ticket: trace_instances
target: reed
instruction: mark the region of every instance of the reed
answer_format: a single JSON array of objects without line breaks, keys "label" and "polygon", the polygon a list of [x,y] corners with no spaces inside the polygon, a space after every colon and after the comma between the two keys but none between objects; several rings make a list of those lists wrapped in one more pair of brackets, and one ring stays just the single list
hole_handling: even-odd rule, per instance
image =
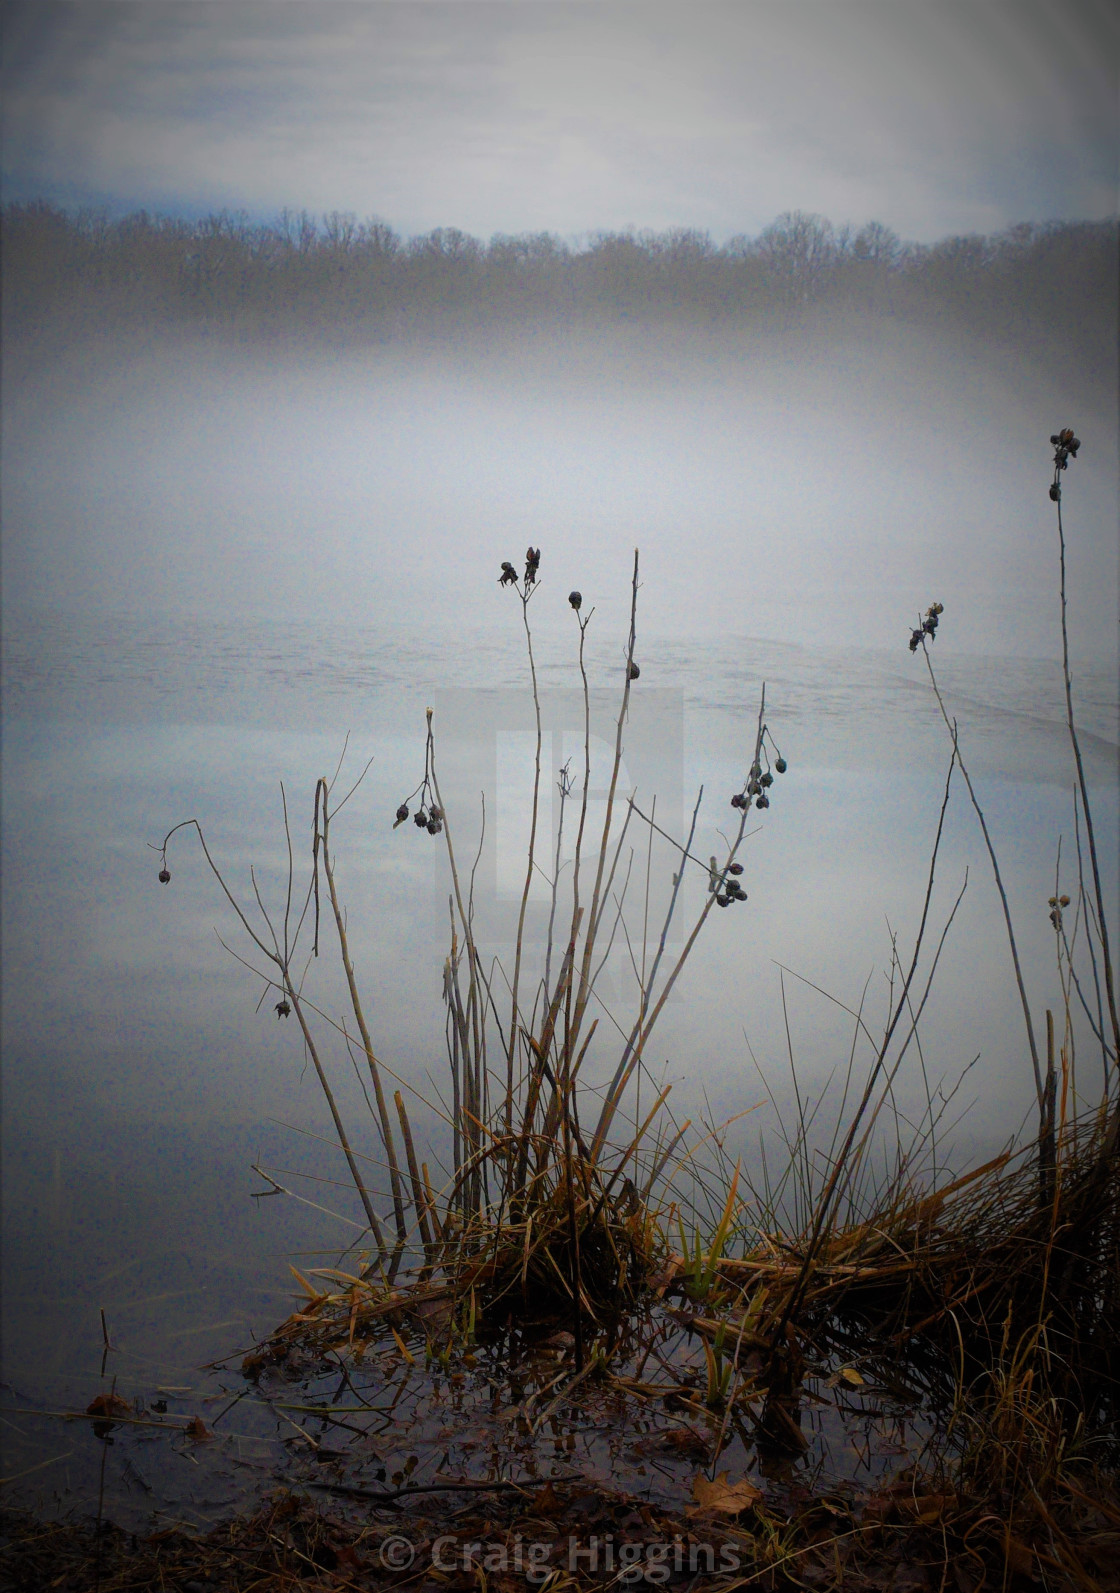
[{"label": "reed", "polygon": [[[443,977],[450,1090],[451,1165],[434,1180],[421,1173],[404,1093],[394,1092],[395,1125],[359,989],[332,852],[332,824],[362,778],[336,801],[339,770],[315,783],[310,875],[299,888],[286,797],[287,887],[282,916],[269,913],[252,874],[253,906],[238,901],[194,819],[173,827],[160,848],[160,880],[169,881],[168,848],[177,831],[193,827],[203,854],[257,956],[254,968],[282,1016],[294,1015],[322,1088],[367,1221],[371,1250],[361,1287],[392,1290],[403,1262],[418,1263],[417,1288],[442,1277],[453,1292],[452,1318],[469,1298],[473,1322],[501,1311],[551,1311],[572,1322],[581,1372],[587,1344],[636,1301],[669,1250],[658,1190],[685,1141],[689,1126],[666,1128],[667,1089],[638,1104],[645,1054],[659,1017],[714,908],[745,900],[737,858],[751,810],[768,808],[774,774],[786,769],[765,720],[765,688],[762,692],[750,766],[731,802],[737,819],[723,858],[700,859],[691,852],[703,794],[701,790],[684,840],[669,834],[620,784],[631,694],[641,674],[636,660],[640,556],[633,559],[629,617],[602,828],[591,822],[591,706],[585,642],[594,611],[571,593],[583,707],[583,770],[578,792],[569,768],[561,771],[561,804],[578,800],[573,864],[561,890],[561,843],[540,834],[541,713],[530,606],[539,589],[540,550],[529,547],[522,575],[507,562],[499,579],[519,600],[536,731],[530,835],[511,972],[486,960],[476,932],[475,864],[466,872],[457,852],[461,815],[450,811],[440,787],[436,716],[428,709],[422,778],[396,810],[396,829],[408,823],[442,841],[448,861],[450,942]],[[597,980],[620,930],[633,943],[624,915],[629,837],[644,826],[649,842],[637,1008],[628,1024],[610,1014],[623,1039],[604,1091],[585,1087],[580,1073],[600,1033]],[[363,1059],[372,1089],[371,1111],[392,1211],[383,1217],[363,1171],[372,1158],[357,1154],[326,1065],[322,1036],[333,1031]],[[356,1035],[347,1019],[323,1010],[306,994],[306,966],[320,954],[320,884],[325,884]],[[679,859],[666,912],[646,957],[653,834],[669,839]],[[531,974],[526,920],[531,882],[547,861],[552,867],[549,927],[542,969]],[[683,879],[691,868],[706,888],[678,953],[669,952],[671,930],[684,909]],[[715,1249],[720,1250],[737,1200],[732,1187]]]},{"label": "reed", "polygon": [[[369,1258],[357,1274],[322,1268],[304,1279],[302,1308],[245,1362],[251,1373],[300,1342],[353,1350],[382,1338],[446,1361],[512,1322],[545,1320],[573,1331],[574,1374],[556,1401],[605,1378],[637,1398],[664,1397],[695,1407],[698,1393],[658,1356],[666,1331],[684,1328],[704,1352],[702,1406],[720,1416],[710,1475],[733,1425],[745,1423],[760,1451],[802,1452],[800,1409],[809,1382],[906,1384],[936,1423],[924,1463],[928,1497],[952,1498],[961,1523],[984,1500],[1028,1537],[1071,1481],[1070,1465],[1091,1438],[1115,1467],[1120,1380],[1120,1116],[1114,981],[1104,887],[1074,714],[1065,612],[1065,533],[1059,515],[1064,691],[1077,776],[1077,908],[1071,929],[1058,877],[1051,909],[1064,1009],[1047,1013],[1044,1073],[999,860],[929,653],[944,609],[934,603],[913,633],[952,744],[918,927],[909,957],[892,947],[892,999],[882,1034],[873,1033],[862,1003],[851,1011],[852,1047],[839,1115],[826,1152],[809,1155],[820,1103],[798,1099],[784,1166],[755,1180],[725,1156],[722,1137],[673,1121],[665,1089],[638,1100],[651,1034],[713,911],[744,899],[737,857],[751,812],[768,807],[775,776],[787,768],[768,727],[763,686],[749,767],[731,805],[737,817],[722,858],[693,855],[702,790],[683,838],[670,835],[620,782],[637,647],[639,560],[635,552],[605,816],[592,835],[587,613],[572,592],[584,710],[583,781],[560,770],[561,808],[578,801],[572,877],[561,887],[561,840],[540,834],[541,710],[531,622],[542,554],[531,546],[522,572],[505,563],[499,582],[519,598],[537,730],[530,839],[512,970],[487,962],[476,932],[475,874],[458,852],[461,821],[440,790],[436,716],[428,709],[422,779],[395,816],[442,840],[448,862],[450,947],[444,964],[451,1164],[434,1178],[418,1156],[403,1091],[393,1094],[403,1171],[337,893],[329,827],[355,787],[335,803],[337,775],[316,784],[311,873],[297,910],[290,836],[288,898],[281,923],[269,918],[253,880],[259,923],[238,903],[192,819],[205,858],[263,963],[256,966],[282,1013],[294,1012],[324,1090],[368,1222]],[[965,885],[938,929],[931,912],[945,820],[958,774],[975,811],[1000,895],[1038,1095],[1039,1134],[960,1176],[946,1176],[937,1151],[949,1095],[906,1132],[894,1101],[894,1085],[917,1046],[920,1022]],[[318,1010],[303,992],[296,951],[310,928],[317,952],[320,868],[327,887],[357,1035],[377,1104],[372,1112],[395,1237],[391,1245],[343,1123],[314,1037],[326,1024],[350,1042],[348,1022]],[[636,1006],[614,1059],[597,1094],[582,1079],[591,1048],[603,1068],[595,981],[624,916],[627,837],[669,838],[678,860],[663,920],[649,936],[649,846]],[[1101,1049],[1104,1087],[1093,1105],[1074,1090],[1076,1003]],[[551,866],[548,934],[540,971],[532,973],[525,929],[531,879]],[[674,956],[668,950],[688,868],[707,886]],[[1055,486],[1079,444],[1067,430],[1055,436]],[[872,1057],[861,1085],[854,1058],[864,1044]],[[893,1135],[892,1160],[877,1172],[877,1150]],[[651,1354],[671,1381],[647,1382]]]}]

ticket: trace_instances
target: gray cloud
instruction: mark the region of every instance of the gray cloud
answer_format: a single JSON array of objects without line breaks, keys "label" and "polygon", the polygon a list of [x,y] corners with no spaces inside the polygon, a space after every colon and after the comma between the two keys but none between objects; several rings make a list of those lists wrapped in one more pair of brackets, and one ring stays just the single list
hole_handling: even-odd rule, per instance
[{"label": "gray cloud", "polygon": [[600,227],[700,225],[720,237],[757,230],[782,209],[803,208],[858,222],[875,215],[911,238],[997,228],[1013,220],[1108,214],[1116,206],[1118,25],[1104,0],[1046,1],[791,0],[786,5],[494,3],[203,3],[173,2],[8,6],[5,16],[5,192],[148,206],[245,207],[259,215],[287,205],[380,214],[407,232],[451,224],[479,234],[545,228],[571,234]]}]

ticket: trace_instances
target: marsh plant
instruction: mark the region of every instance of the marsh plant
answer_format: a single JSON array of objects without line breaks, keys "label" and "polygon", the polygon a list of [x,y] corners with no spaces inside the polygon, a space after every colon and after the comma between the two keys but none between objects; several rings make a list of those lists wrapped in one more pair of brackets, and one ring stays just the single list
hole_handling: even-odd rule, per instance
[{"label": "marsh plant", "polygon": [[[747,901],[739,855],[752,816],[769,807],[775,775],[787,769],[765,718],[765,687],[740,787],[728,795],[732,817],[723,854],[702,859],[693,852],[703,793],[698,795],[684,839],[670,836],[620,783],[631,701],[642,675],[636,656],[640,557],[634,552],[628,636],[620,664],[612,755],[601,818],[590,806],[592,721],[586,645],[593,614],[578,591],[568,594],[583,705],[583,770],[560,770],[560,824],[554,848],[541,820],[543,726],[530,609],[540,590],[541,549],[529,547],[522,571],[503,561],[497,584],[517,597],[523,627],[536,730],[529,842],[511,964],[487,960],[476,934],[475,872],[457,851],[464,816],[450,811],[440,787],[436,715],[428,709],[421,778],[394,811],[392,828],[420,832],[445,849],[449,872],[450,943],[443,970],[450,1091],[450,1166],[434,1169],[417,1154],[403,1091],[386,1094],[387,1070],[375,1051],[352,958],[331,848],[332,823],[356,787],[335,798],[337,775],[315,785],[309,880],[297,890],[295,851],[284,797],[289,863],[285,908],[279,922],[267,909],[253,879],[256,914],[237,901],[194,819],[174,827],[161,846],[160,881],[169,882],[168,845],[177,831],[190,826],[257,956],[256,971],[275,996],[278,1016],[293,1016],[324,1093],[368,1224],[370,1253],[361,1281],[366,1289],[391,1286],[406,1263],[429,1289],[436,1276],[468,1307],[473,1325],[496,1312],[552,1312],[571,1321],[579,1370],[589,1341],[636,1300],[668,1256],[669,1176],[686,1153],[690,1124],[676,1125],[664,1112],[670,1090],[656,1088],[632,1111],[654,1028],[713,910]],[[616,940],[635,941],[624,916],[636,834],[668,840],[678,858],[664,916],[636,968],[638,1001],[628,1020],[610,1017],[622,1038],[604,1085],[585,1089],[581,1075],[600,1027],[599,975]],[[387,1188],[370,1189],[330,1078],[322,1036],[332,1030],[357,1050],[367,1073]],[[306,992],[306,941],[319,956],[324,894],[328,903],[351,1008],[347,1017],[321,1012]],[[550,867],[551,910],[542,966],[532,966],[525,919],[535,873]],[[702,882],[699,903],[671,951],[689,870]],[[568,804],[575,849],[569,866],[561,866],[560,842]]]},{"label": "marsh plant", "polygon": [[[910,1491],[954,1499],[961,1526],[986,1553],[1051,1527],[1090,1436],[1114,1466],[1120,1333],[1120,1044],[1106,895],[1075,716],[1066,617],[1066,547],[1060,481],[1081,444],[1068,428],[1052,436],[1061,582],[1062,668],[1076,783],[1075,878],[1064,886],[1060,858],[1049,903],[1063,1006],[1039,1038],[994,843],[932,661],[947,625],[945,604],[933,602],[910,633],[910,653],[921,652],[951,745],[917,932],[909,953],[892,946],[890,1007],[881,1033],[857,1009],[841,1112],[825,1151],[810,1144],[817,1107],[797,1094],[798,1118],[784,1125],[787,1163],[754,1179],[725,1153],[722,1134],[676,1122],[646,1067],[654,1027],[713,913],[747,902],[740,854],[750,821],[766,810],[787,767],[767,721],[764,685],[722,855],[696,855],[702,789],[681,836],[670,835],[620,782],[633,693],[641,688],[637,649],[639,561],[635,551],[605,807],[592,820],[590,688],[585,644],[594,613],[577,590],[567,596],[584,711],[582,767],[559,770],[560,815],[555,837],[542,822],[542,718],[531,618],[545,591],[540,548],[501,565],[497,585],[519,605],[536,726],[529,839],[511,962],[487,958],[476,933],[476,866],[461,850],[468,822],[440,790],[439,725],[428,709],[421,776],[389,821],[407,837],[444,848],[449,872],[449,945],[443,969],[449,1084],[449,1166],[419,1157],[401,1089],[391,1103],[363,1008],[336,880],[330,828],[355,788],[336,798],[338,774],[315,785],[308,883],[298,893],[287,805],[288,886],[282,919],[269,915],[254,882],[255,916],[234,897],[195,820],[187,821],[253,949],[279,1015],[294,1017],[321,1084],[368,1223],[368,1253],[359,1273],[320,1269],[299,1312],[248,1359],[251,1372],[303,1341],[358,1350],[402,1329],[442,1361],[503,1324],[532,1321],[570,1329],[572,1376],[544,1411],[597,1379],[641,1400],[666,1399],[710,1416],[709,1475],[734,1431],[762,1452],[803,1453],[802,1402],[809,1384],[820,1391],[905,1386],[938,1426]],[[947,812],[956,780],[962,780],[979,824],[1001,902],[1038,1102],[1039,1134],[960,1176],[947,1177],[935,1153],[944,1101],[907,1133],[893,1094],[902,1069],[921,1055],[917,1032],[964,887],[939,928],[933,922],[934,885]],[[333,1030],[356,1050],[368,1075],[384,1186],[368,1188],[322,1057],[321,1036]],[[662,923],[631,932],[626,916],[632,857],[645,841],[647,887],[653,834],[670,843],[676,859]],[[350,1015],[328,1016],[305,993],[306,966],[319,954],[324,893],[346,978]],[[629,1018],[609,1009],[595,986],[616,938],[643,946]],[[1102,1063],[1096,1100],[1076,1087],[1075,1014],[1086,1020]],[[550,881],[547,939],[536,962],[525,930],[530,891],[538,871]],[[875,1156],[886,1128],[897,1147],[885,1174]],[[682,884],[690,872],[702,885],[689,916]],[[703,1348],[699,1371],[688,1373],[682,1343]],[[570,866],[560,867],[564,824],[574,836]],[[611,1053],[599,1030],[605,1012],[619,1040]],[[860,1047],[871,1057],[861,1084],[855,1062]],[[160,849],[160,880],[168,882],[167,842]],[[594,1048],[597,1084],[584,1077]]]}]

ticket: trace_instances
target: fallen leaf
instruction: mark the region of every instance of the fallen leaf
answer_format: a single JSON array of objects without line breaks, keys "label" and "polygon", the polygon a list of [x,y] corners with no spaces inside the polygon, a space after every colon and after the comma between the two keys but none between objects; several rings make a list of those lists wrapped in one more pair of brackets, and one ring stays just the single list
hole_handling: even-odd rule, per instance
[{"label": "fallen leaf", "polygon": [[86,1415],[110,1418],[131,1414],[132,1408],[128,1401],[113,1393],[97,1395],[87,1408]]},{"label": "fallen leaf", "polygon": [[213,1435],[199,1416],[193,1416],[187,1424],[185,1431],[188,1437],[197,1442],[211,1441]]},{"label": "fallen leaf", "polygon": [[563,1502],[556,1493],[551,1482],[547,1482],[543,1488],[535,1491],[532,1508],[535,1517],[545,1518],[561,1514],[565,1507]]},{"label": "fallen leaf", "polygon": [[728,1480],[728,1472],[719,1473],[713,1482],[701,1474],[696,1477],[693,1486],[693,1497],[702,1510],[717,1511],[724,1514],[737,1515],[754,1505],[763,1495],[761,1490],[745,1478],[733,1483]]},{"label": "fallen leaf", "polygon": [[640,1456],[668,1455],[684,1459],[703,1460],[708,1456],[710,1445],[708,1438],[691,1427],[685,1427],[668,1430],[648,1436],[633,1446],[633,1454]]},{"label": "fallen leaf", "polygon": [[933,1494],[915,1496],[909,1503],[918,1524],[928,1525],[940,1520],[945,1514],[953,1511],[957,1505],[956,1495],[951,1493],[941,1494]]},{"label": "fallen leaf", "polygon": [[1021,1574],[1031,1575],[1034,1571],[1036,1566],[1036,1556],[1030,1547],[1014,1537],[1008,1532],[1005,1539],[1005,1551],[1008,1567]]},{"label": "fallen leaf", "polygon": [[105,1438],[116,1424],[115,1418],[131,1415],[132,1408],[128,1401],[113,1392],[96,1396],[87,1409],[86,1414],[99,1418],[92,1423],[92,1431],[97,1438]]},{"label": "fallen leaf", "polygon": [[562,1330],[554,1333],[542,1341],[541,1347],[564,1350],[575,1349],[575,1336],[568,1331]]}]

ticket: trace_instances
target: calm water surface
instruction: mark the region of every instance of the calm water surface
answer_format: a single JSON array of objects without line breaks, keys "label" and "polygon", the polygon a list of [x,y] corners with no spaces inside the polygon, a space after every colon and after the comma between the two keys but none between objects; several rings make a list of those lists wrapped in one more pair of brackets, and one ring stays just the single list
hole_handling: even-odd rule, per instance
[{"label": "calm water surface", "polygon": [[[516,888],[532,748],[514,603],[488,628],[434,636],[391,623],[329,635],[306,625],[35,615],[13,628],[4,652],[3,881],[4,1470],[19,1497],[63,1506],[96,1494],[99,1448],[84,1429],[28,1413],[84,1407],[102,1386],[102,1309],[114,1347],[105,1364],[121,1392],[211,1416],[239,1385],[204,1364],[249,1344],[291,1309],[290,1257],[303,1267],[332,1263],[360,1232],[314,1075],[259,980],[218,943],[253,958],[189,831],[173,842],[171,886],[159,887],[155,844],[177,820],[196,817],[237,895],[251,897],[250,866],[272,911],[285,899],[282,781],[305,879],[315,778],[334,770],[349,733],[342,783],[371,767],[332,832],[353,951],[380,1057],[430,1103],[444,1086],[442,967],[448,934],[442,855],[432,838],[390,821],[423,772],[424,706],[446,727],[446,796],[462,857],[478,846],[478,767],[489,769],[487,859],[479,920],[500,938]],[[918,921],[950,748],[919,656],[806,646],[727,636],[718,642],[644,637],[641,683],[657,713],[635,725],[660,748],[651,763],[627,754],[640,805],[659,790],[658,823],[679,836],[703,785],[694,852],[713,853],[750,756],[761,681],[767,681],[767,719],[790,766],[743,854],[748,903],[714,915],[658,1030],[652,1071],[673,1082],[676,1113],[719,1121],[758,1103],[737,1141],[756,1165],[759,1135],[779,1158],[778,1113],[791,1109],[790,1052],[809,1096],[846,1063],[861,992],[874,1027],[885,1013],[892,934],[906,956]],[[1053,891],[1059,837],[1065,889],[1074,852],[1072,785],[1058,668],[1051,663],[955,657],[943,636],[934,657],[1001,858],[1037,1019],[1060,1002],[1046,901]],[[1007,1139],[1031,1111],[1030,1069],[997,898],[975,819],[959,786],[950,805],[933,898],[937,934],[968,877],[923,1022],[921,1053],[899,1087],[901,1110],[920,1117],[928,1088],[949,1087],[974,1063],[945,1121],[976,1103],[943,1147],[961,1161]],[[108,1486],[118,1516],[159,1508],[200,1520],[269,1480],[279,1442],[274,1417],[238,1406],[239,1459],[206,1465],[161,1451],[113,1470]],[[1116,901],[1117,709],[1114,673],[1103,667],[1078,671],[1079,712],[1111,900]],[[579,747],[562,692],[578,684],[569,633],[543,623],[537,658],[546,703],[561,704],[544,754],[549,775]],[[604,969],[602,1048],[587,1064],[591,1081],[609,1076],[634,986],[622,937]],[[359,1145],[376,1155],[345,1048],[328,1059]],[[639,960],[646,839],[638,830],[627,911]],[[465,689],[491,738],[476,764],[463,757]],[[308,1201],[254,1198],[257,1161]],[[594,637],[592,683],[617,680],[619,647]],[[1078,1081],[1088,1096],[1099,1087],[1100,1060],[1081,1036]],[[340,995],[328,940],[314,975],[325,1002]],[[417,1103],[417,1133],[440,1152],[439,1118]],[[655,903],[673,862],[666,848],[653,851]],[[686,922],[702,902],[702,882],[686,897]]]}]

